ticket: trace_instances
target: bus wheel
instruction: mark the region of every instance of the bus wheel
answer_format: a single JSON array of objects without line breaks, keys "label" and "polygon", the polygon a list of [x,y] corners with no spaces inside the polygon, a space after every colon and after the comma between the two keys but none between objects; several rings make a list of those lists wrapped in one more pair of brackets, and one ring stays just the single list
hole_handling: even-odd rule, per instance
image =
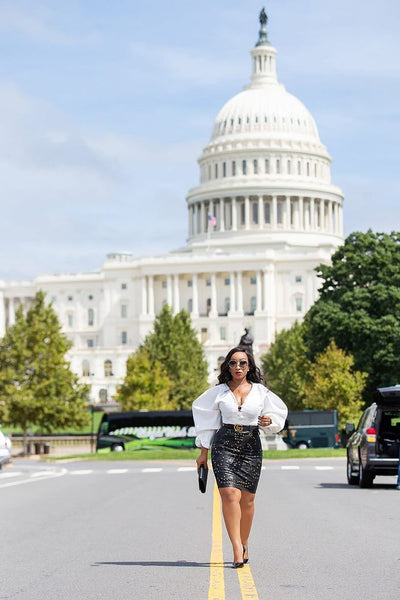
[{"label": "bus wheel", "polygon": [[111,447],[111,451],[116,452],[120,452],[124,451],[124,446],[121,444],[115,444]]},{"label": "bus wheel", "polygon": [[308,449],[308,446],[306,442],[299,442],[296,446],[297,449],[302,449],[300,450],[307,449]]}]

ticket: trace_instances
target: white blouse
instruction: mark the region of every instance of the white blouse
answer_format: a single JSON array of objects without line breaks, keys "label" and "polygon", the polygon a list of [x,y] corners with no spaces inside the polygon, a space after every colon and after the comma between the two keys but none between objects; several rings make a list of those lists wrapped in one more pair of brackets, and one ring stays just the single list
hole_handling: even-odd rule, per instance
[{"label": "white blouse", "polygon": [[277,395],[260,383],[252,383],[252,387],[245,399],[240,411],[235,396],[225,382],[207,390],[193,402],[192,409],[196,434],[196,446],[210,448],[215,432],[224,424],[258,425],[258,416],[269,416],[272,422],[270,426],[260,427],[264,432],[278,433],[284,426],[288,411],[287,407]]}]

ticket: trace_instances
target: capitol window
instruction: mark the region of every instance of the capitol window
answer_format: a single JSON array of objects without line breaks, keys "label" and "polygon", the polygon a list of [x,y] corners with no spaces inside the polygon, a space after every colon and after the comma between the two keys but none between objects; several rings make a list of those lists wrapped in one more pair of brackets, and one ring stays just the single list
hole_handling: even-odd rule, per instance
[{"label": "capitol window", "polygon": [[94,343],[93,339],[88,339],[87,342],[87,346],[91,348],[92,347],[94,347]]},{"label": "capitol window", "polygon": [[245,175],[247,174],[247,165],[246,160],[243,160],[242,163],[242,174]]},{"label": "capitol window", "polygon": [[258,224],[258,206],[257,202],[253,202],[252,205],[252,223],[254,224]]},{"label": "capitol window", "polygon": [[127,306],[126,304],[122,304],[121,307],[121,318],[127,318]]},{"label": "capitol window", "polygon": [[125,283],[121,283],[121,289],[127,289],[127,284]]},{"label": "capitol window", "polygon": [[302,312],[302,298],[300,297],[296,297],[295,301],[296,303],[296,311],[298,312]]},{"label": "capitol window", "polygon": [[73,315],[72,313],[68,313],[67,318],[68,327],[73,327]]},{"label": "capitol window", "polygon": [[254,174],[258,174],[258,160],[256,159],[254,159],[253,164],[253,168]]},{"label": "capitol window", "polygon": [[191,314],[193,311],[193,300],[191,297],[188,301],[188,312]]},{"label": "capitol window", "polygon": [[289,159],[287,162],[287,173],[290,174],[291,174],[291,162]]},{"label": "capitol window", "polygon": [[211,286],[211,281],[212,280],[208,279],[206,281],[206,286]]},{"label": "capitol window", "polygon": [[269,202],[265,202],[264,207],[264,219],[265,223],[269,223],[271,222],[270,217],[270,204]]},{"label": "capitol window", "polygon": [[68,296],[68,301],[73,301],[73,297],[72,296]]},{"label": "capitol window", "polygon": [[268,174],[270,173],[270,166],[269,159],[265,159],[265,173]]},{"label": "capitol window", "polygon": [[296,275],[295,280],[296,283],[301,283],[302,281],[302,276],[300,275]]},{"label": "capitol window", "polygon": [[94,324],[94,310],[91,308],[89,308],[88,311],[88,326],[93,326]]},{"label": "capitol window", "polygon": [[220,339],[222,340],[226,340],[226,328],[224,327],[220,327]]},{"label": "capitol window", "polygon": [[298,175],[301,175],[301,163],[299,160],[297,164],[298,168]]},{"label": "capitol window", "polygon": [[90,374],[90,364],[88,360],[83,360],[82,363],[82,376],[84,377],[88,377]]},{"label": "capitol window", "polygon": [[229,285],[230,285],[230,278],[225,278],[224,282],[226,286]]},{"label": "capitol window", "polygon": [[307,176],[311,175],[310,174],[310,164],[308,161],[306,166],[307,170]]},{"label": "capitol window", "polygon": [[104,361],[104,375],[105,377],[109,377],[113,375],[112,370],[112,361],[108,359]]},{"label": "capitol window", "polygon": [[189,287],[193,287],[193,282],[192,280],[188,280],[187,282],[187,286]]},{"label": "capitol window", "polygon": [[167,287],[167,281],[165,280],[163,281],[162,282],[162,288],[166,289]]},{"label": "capitol window", "polygon": [[279,174],[281,173],[280,164],[280,159],[277,159],[276,162],[276,173]]},{"label": "capitol window", "polygon": [[223,167],[223,177],[226,177],[226,162],[223,162],[222,169]]},{"label": "capitol window", "polygon": [[256,277],[251,277],[250,279],[250,283],[251,285],[255,285],[257,282]]},{"label": "capitol window", "polygon": [[218,178],[218,164],[215,164],[215,178]]},{"label": "capitol window", "polygon": [[236,162],[234,161],[232,161],[232,176],[236,176]]},{"label": "capitol window", "polygon": [[121,334],[121,343],[122,345],[126,345],[127,343],[127,333],[126,331],[122,331]]}]

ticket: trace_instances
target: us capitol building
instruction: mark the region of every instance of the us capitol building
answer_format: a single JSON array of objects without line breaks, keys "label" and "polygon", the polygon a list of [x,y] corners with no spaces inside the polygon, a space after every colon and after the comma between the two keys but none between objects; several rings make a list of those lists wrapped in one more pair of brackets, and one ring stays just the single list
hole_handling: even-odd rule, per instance
[{"label": "us capitol building", "polygon": [[127,253],[110,253],[98,271],[84,273],[41,275],[32,281],[0,282],[0,337],[15,321],[15,311],[20,304],[28,309],[37,290],[43,290],[57,313],[65,333],[74,344],[70,352],[71,366],[83,382],[91,384],[91,402],[109,401],[125,375],[127,358],[153,329],[154,318],[167,303],[175,313],[183,309],[187,310],[204,348],[209,367],[210,382],[214,380],[219,360],[231,346],[237,345],[246,327],[253,338],[253,348],[256,360],[267,351],[277,332],[302,319],[318,295],[318,282],[314,269],[318,264],[330,262],[331,255],[343,241],[342,214],[343,195],[340,189],[331,183],[329,154],[320,140],[315,121],[304,105],[278,82],[276,71],[276,50],[269,42],[266,29],[267,17],[263,9],[260,15],[259,39],[251,52],[252,75],[250,83],[224,105],[216,117],[211,136],[198,161],[200,172],[199,184],[187,193],[188,236],[186,246],[162,256],[135,257]]}]

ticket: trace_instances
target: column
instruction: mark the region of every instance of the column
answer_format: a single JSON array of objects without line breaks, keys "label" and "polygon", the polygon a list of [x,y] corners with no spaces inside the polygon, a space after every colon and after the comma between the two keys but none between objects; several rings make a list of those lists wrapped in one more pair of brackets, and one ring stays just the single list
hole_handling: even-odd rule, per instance
[{"label": "column", "polygon": [[230,274],[230,309],[229,313],[235,313],[236,311],[236,289],[235,291],[236,279],[235,272],[232,271]]},{"label": "column", "polygon": [[4,335],[6,330],[5,311],[5,305],[4,294],[1,290],[0,293],[0,337],[1,339]]},{"label": "column", "polygon": [[173,306],[173,313],[176,314],[179,312],[180,301],[179,294],[179,275],[174,273],[173,278],[174,292],[173,297],[174,295]]},{"label": "column", "polygon": [[286,211],[285,209],[286,215],[286,227],[288,230],[291,229],[292,222],[291,215],[291,200],[290,196],[286,196]]},{"label": "column", "polygon": [[299,228],[300,230],[304,230],[304,221],[305,223],[304,214],[304,197],[300,196],[299,197]]},{"label": "column", "polygon": [[324,231],[326,229],[325,214],[325,201],[322,199],[320,199],[320,229]]},{"label": "column", "polygon": [[264,224],[264,220],[263,201],[263,197],[264,196],[260,195],[258,197],[258,223],[259,229],[262,229]]},{"label": "column", "polygon": [[193,233],[193,206],[191,205],[189,205],[188,210],[188,229],[189,235],[190,237]]},{"label": "column", "polygon": [[232,197],[231,201],[232,203],[232,231],[237,231],[237,208],[236,197]]},{"label": "column", "polygon": [[245,228],[247,231],[250,227],[250,201],[249,196],[245,196]]},{"label": "column", "polygon": [[261,276],[261,271],[257,271],[256,274],[256,310],[255,312],[257,313],[262,311],[262,288],[261,283],[262,285]]},{"label": "column", "polygon": [[167,303],[170,308],[172,308],[172,279],[171,275],[167,275]]},{"label": "column", "polygon": [[211,309],[209,315],[211,317],[216,317],[218,313],[217,306],[217,297],[216,278],[216,274],[212,272],[211,277]]},{"label": "column", "polygon": [[149,274],[148,279],[148,306],[149,316],[154,317],[155,312],[154,299],[154,276]]},{"label": "column", "polygon": [[237,273],[237,312],[243,314],[243,293],[242,276],[242,272],[240,271],[238,272]]},{"label": "column", "polygon": [[313,196],[311,199],[310,197],[310,227],[313,232],[316,228],[315,211],[315,200]]},{"label": "column", "polygon": [[205,216],[205,204],[203,200],[200,205],[200,233],[206,233],[206,228],[207,228]]},{"label": "column", "polygon": [[193,299],[192,306],[192,315],[193,317],[197,317],[199,316],[198,303],[198,277],[197,273],[193,274],[192,275],[192,290],[193,296],[192,301]]},{"label": "column", "polygon": [[277,197],[278,196],[274,195],[272,197],[272,213],[271,217],[272,223],[272,228],[275,229],[277,228]]},{"label": "column", "polygon": [[145,275],[143,275],[142,278],[142,305],[141,312],[144,316],[148,314],[147,311],[147,279]]},{"label": "column", "polygon": [[225,231],[225,223],[224,204],[225,206],[224,200],[225,199],[221,198],[219,200],[219,206],[220,218],[219,229],[221,232]]}]

